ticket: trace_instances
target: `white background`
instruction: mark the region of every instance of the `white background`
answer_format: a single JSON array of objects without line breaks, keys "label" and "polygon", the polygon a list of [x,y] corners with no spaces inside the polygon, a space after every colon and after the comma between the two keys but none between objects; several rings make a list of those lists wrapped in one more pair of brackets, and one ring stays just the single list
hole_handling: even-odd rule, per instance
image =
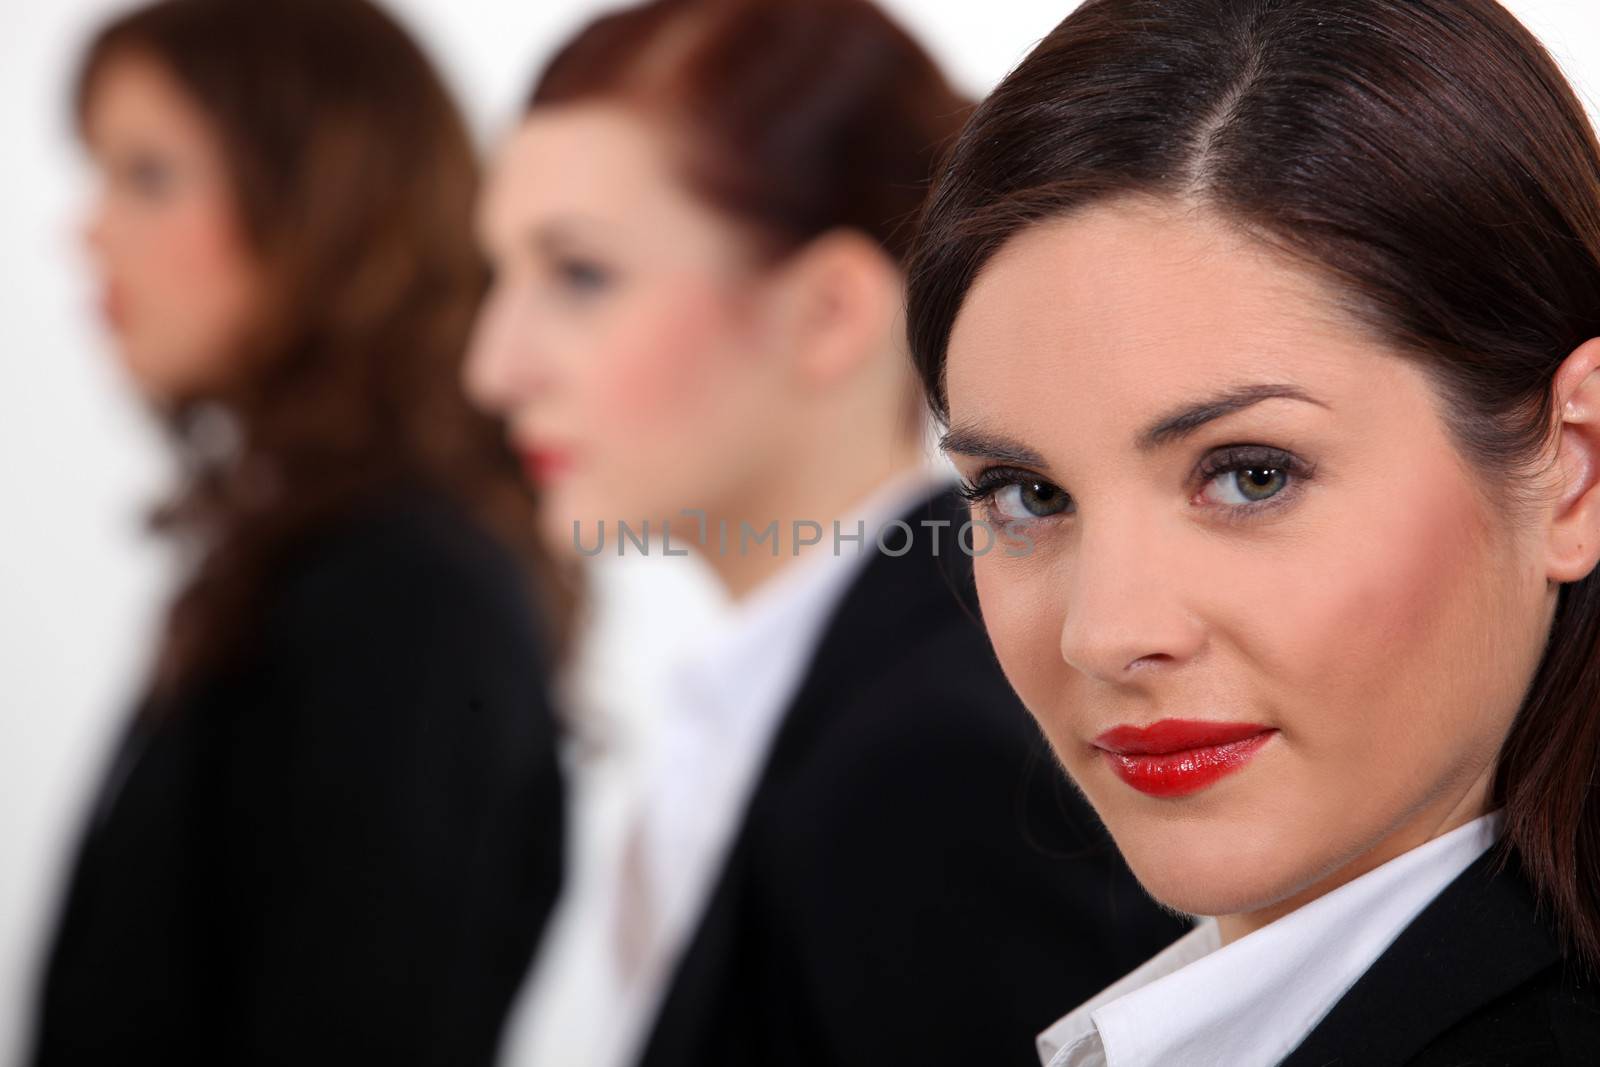
[{"label": "white background", "polygon": [[[171,577],[164,554],[140,534],[138,519],[167,476],[159,439],[120,378],[93,315],[93,286],[79,251],[77,232],[89,185],[69,120],[66,91],[78,50],[101,18],[124,5],[103,0],[0,0],[0,1065],[21,1059],[37,967],[83,804],[115,725],[144,669],[153,624]],[[516,111],[536,65],[565,34],[606,5],[586,0],[389,0],[445,70],[487,147]],[[1076,3],[1069,0],[884,0],[974,94],[985,91]],[[1591,102],[1600,79],[1600,20],[1593,0],[1514,0],[1510,5],[1549,45]]]}]

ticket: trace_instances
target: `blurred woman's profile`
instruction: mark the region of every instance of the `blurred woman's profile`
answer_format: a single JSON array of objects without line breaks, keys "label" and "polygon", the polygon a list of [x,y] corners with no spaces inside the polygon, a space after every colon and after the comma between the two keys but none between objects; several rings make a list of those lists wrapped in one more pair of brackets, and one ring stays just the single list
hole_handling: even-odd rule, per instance
[{"label": "blurred woman's profile", "polygon": [[551,570],[533,540],[533,502],[495,428],[465,403],[459,364],[485,276],[470,233],[477,164],[464,123],[429,61],[395,21],[365,0],[163,0],[115,18],[89,44],[76,82],[79,129],[102,182],[88,234],[117,353],[133,384],[170,431],[181,480],[154,525],[186,548],[188,574],[169,611],[149,684],[130,718],[85,829],[44,976],[34,1051],[36,1062],[473,1064],[491,1057],[504,1011],[536,945],[560,878],[562,802],[545,673],[562,615]]},{"label": "blurred woman's profile", "polygon": [[1144,898],[1079,800],[1053,782],[1035,730],[1007,687],[971,608],[970,530],[950,479],[927,466],[920,401],[902,337],[903,257],[934,160],[969,108],[918,42],[866,0],[665,0],[622,8],[585,26],[548,62],[490,172],[477,223],[496,275],[467,363],[471,395],[501,417],[540,490],[545,533],[567,554],[634,552],[616,524],[673,523],[653,552],[696,552],[729,604],[704,627],[670,619],[671,670],[644,700],[653,731],[615,823],[595,819],[596,859],[561,905],[550,945],[508,1030],[507,1064],[1026,1064],[1056,996],[1093,990],[1183,929]]}]

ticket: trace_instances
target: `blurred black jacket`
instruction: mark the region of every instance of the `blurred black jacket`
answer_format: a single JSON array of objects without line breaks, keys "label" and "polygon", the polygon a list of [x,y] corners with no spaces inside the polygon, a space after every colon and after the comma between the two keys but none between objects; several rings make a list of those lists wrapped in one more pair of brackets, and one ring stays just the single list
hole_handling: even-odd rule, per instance
[{"label": "blurred black jacket", "polygon": [[[957,542],[968,508],[947,491],[901,517],[916,533],[904,556],[874,552],[836,610],[783,722],[705,914],[676,972],[643,1053],[644,1067],[862,1067],[892,1064],[1037,1067],[1036,1033],[1186,932],[1188,925],[1159,910],[1133,879],[1092,812],[1056,767],[1036,727],[1007,684],[976,613],[971,560]],[[892,529],[884,540],[896,552],[905,539]],[[981,551],[987,535],[975,529],[967,542]]]},{"label": "blurred black jacket", "polygon": [[80,847],[43,984],[34,1054],[37,1065],[118,1063],[475,1065],[491,1061],[505,1013],[537,944],[560,881],[563,809],[539,626],[526,595],[526,578],[509,555],[441,496],[399,491],[320,532],[276,574],[247,660],[131,722]]}]

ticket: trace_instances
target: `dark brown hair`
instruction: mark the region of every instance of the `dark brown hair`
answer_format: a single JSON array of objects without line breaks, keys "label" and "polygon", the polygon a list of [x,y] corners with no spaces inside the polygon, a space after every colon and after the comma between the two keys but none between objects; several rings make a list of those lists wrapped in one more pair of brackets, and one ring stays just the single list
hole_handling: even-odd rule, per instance
[{"label": "dark brown hair", "polygon": [[528,98],[529,109],[598,98],[618,100],[666,121],[685,144],[685,176],[692,190],[764,239],[771,252],[780,255],[835,227],[853,228],[872,237],[902,266],[935,163],[970,112],[970,103],[955,91],[923,48],[868,0],[655,0],[604,15],[584,28],[551,59]]},{"label": "dark brown hair", "polygon": [[[458,500],[525,559],[560,633],[570,598],[534,541],[533,502],[495,424],[470,409],[458,383],[459,366],[487,276],[471,238],[478,165],[468,131],[438,75],[418,47],[394,21],[366,0],[160,0],[105,25],[87,49],[76,84],[80,124],[108,68],[125,57],[153,60],[169,72],[208,118],[230,171],[244,232],[266,280],[259,307],[228,383],[211,395],[179,398],[163,413],[185,469],[179,491],[152,517],[156,528],[196,542],[201,561],[171,608],[154,688],[165,693],[236,656],[248,635],[248,619],[274,568],[304,536],[366,496],[398,482],[421,482]],[[207,413],[219,405],[233,415],[241,439],[236,453],[220,458],[206,446]]]},{"label": "dark brown hair", "polygon": [[[977,110],[929,202],[910,273],[908,316],[914,358],[935,411],[948,418],[942,379],[951,327],[977,274],[1009,238],[1030,225],[1118,195],[1149,194],[1204,205],[1325,276],[1356,320],[1425,370],[1444,399],[1456,444],[1508,507],[1527,502],[1516,486],[1552,443],[1554,374],[1576,346],[1600,334],[1600,149],[1579,101],[1540,42],[1493,0],[1090,0],[1059,25]],[[1514,848],[1578,960],[1600,965],[1600,819],[1593,786],[1600,743],[1600,576],[1563,585],[1549,644],[1500,756],[1494,790],[1507,812],[1507,848]]]}]

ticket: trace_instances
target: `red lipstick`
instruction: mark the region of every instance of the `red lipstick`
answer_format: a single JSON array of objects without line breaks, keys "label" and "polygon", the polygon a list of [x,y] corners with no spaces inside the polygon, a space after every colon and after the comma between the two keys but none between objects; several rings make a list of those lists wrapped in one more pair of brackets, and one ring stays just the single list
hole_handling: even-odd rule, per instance
[{"label": "red lipstick", "polygon": [[99,305],[103,321],[114,330],[122,328],[125,318],[124,301],[119,290],[112,286],[108,286],[102,290]]},{"label": "red lipstick", "polygon": [[539,485],[547,485],[568,471],[573,463],[570,453],[548,448],[522,448],[518,450],[525,473],[530,480]]},{"label": "red lipstick", "polygon": [[1146,727],[1118,726],[1099,735],[1093,743],[1104,752],[1112,770],[1128,784],[1149,795],[1159,797],[1179,797],[1200,791],[1224,776],[1242,769],[1276,731],[1272,727],[1256,724],[1167,719]]}]

